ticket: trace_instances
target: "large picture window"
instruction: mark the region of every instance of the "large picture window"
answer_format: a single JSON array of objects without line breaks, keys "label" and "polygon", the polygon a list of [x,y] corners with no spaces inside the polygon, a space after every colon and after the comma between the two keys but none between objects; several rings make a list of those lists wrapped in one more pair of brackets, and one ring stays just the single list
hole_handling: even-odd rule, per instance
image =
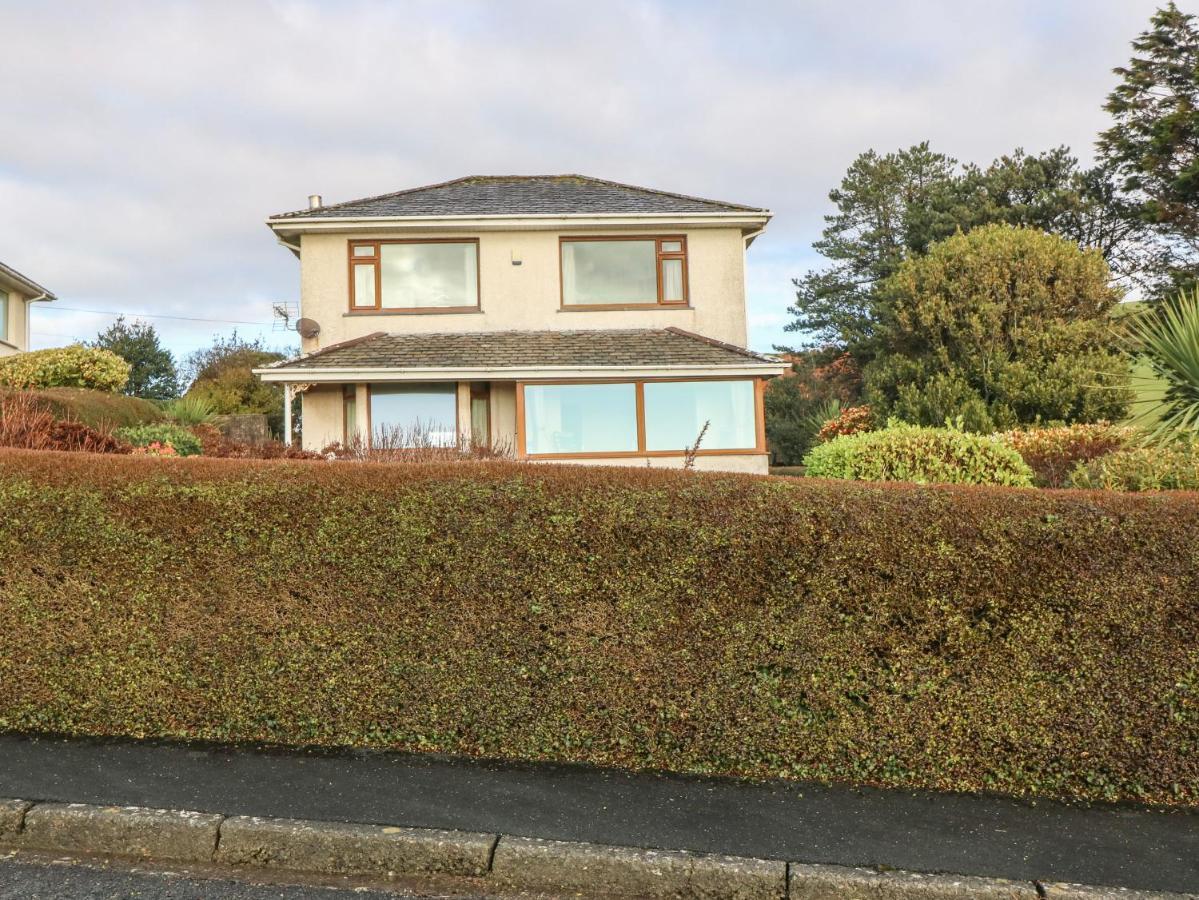
[{"label": "large picture window", "polygon": [[374,384],[369,386],[371,443],[376,448],[448,447],[457,444],[457,385],[452,383]]},{"label": "large picture window", "polygon": [[634,384],[554,384],[550,385],[527,385],[524,392],[525,414],[525,445],[527,454],[569,454],[635,452],[638,446],[636,389]]},{"label": "large picture window", "polygon": [[352,311],[437,312],[474,311],[479,305],[478,245],[476,241],[447,240],[351,242],[349,251],[351,304]]},{"label": "large picture window", "polygon": [[756,447],[755,393],[753,381],[648,382],[643,386],[646,450],[674,450],[695,445],[702,430],[704,435],[699,447],[710,450],[751,449]]},{"label": "large picture window", "polygon": [[661,305],[685,305],[687,301],[686,244],[684,236],[653,238],[597,238],[561,240],[562,306],[592,308]]},{"label": "large picture window", "polygon": [[0,290],[0,340],[8,341],[9,294]]},{"label": "large picture window", "polygon": [[657,381],[651,380],[614,383],[528,383],[518,387],[518,427],[525,456],[679,455],[699,443],[698,454],[763,452],[760,379],[743,378],[722,380]]}]

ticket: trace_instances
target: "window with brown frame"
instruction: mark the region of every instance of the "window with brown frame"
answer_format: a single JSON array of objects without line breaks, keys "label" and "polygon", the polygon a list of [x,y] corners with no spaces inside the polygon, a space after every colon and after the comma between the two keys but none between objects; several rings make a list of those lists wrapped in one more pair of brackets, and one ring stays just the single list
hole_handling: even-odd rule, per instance
[{"label": "window with brown frame", "polygon": [[517,426],[520,455],[545,458],[681,455],[698,443],[697,455],[765,453],[762,391],[764,380],[748,376],[722,379],[637,379],[626,381],[562,382],[530,382],[517,385]]},{"label": "window with brown frame", "polygon": [[350,312],[397,312],[420,313],[473,312],[479,309],[479,292],[478,240],[454,238],[449,239],[350,241],[348,249]]},{"label": "window with brown frame", "polygon": [[590,309],[665,306],[686,306],[689,300],[685,236],[639,237],[589,237],[560,239],[561,301],[563,308],[586,308]]}]

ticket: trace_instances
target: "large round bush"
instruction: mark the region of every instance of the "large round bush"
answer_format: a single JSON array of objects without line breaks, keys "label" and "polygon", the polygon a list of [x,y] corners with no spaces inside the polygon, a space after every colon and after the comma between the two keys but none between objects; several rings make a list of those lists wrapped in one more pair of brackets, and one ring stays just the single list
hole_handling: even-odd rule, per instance
[{"label": "large round bush", "polygon": [[26,352],[0,359],[0,385],[23,389],[37,389],[63,387],[84,388],[112,392],[123,390],[132,368],[125,360],[110,351],[76,344],[65,347]]},{"label": "large round bush", "polygon": [[881,481],[933,482],[1025,486],[1033,485],[1033,473],[1017,452],[996,438],[945,428],[931,428],[901,424],[893,424],[882,430],[841,436],[810,451],[803,461],[810,477]]}]

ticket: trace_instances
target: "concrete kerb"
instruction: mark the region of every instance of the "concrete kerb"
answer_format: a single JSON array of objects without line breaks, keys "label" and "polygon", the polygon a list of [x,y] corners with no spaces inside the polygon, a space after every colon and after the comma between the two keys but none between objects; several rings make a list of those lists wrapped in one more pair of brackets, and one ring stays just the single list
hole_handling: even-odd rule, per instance
[{"label": "concrete kerb", "polygon": [[383,878],[422,876],[480,879],[502,891],[540,890],[588,895],[720,900],[855,900],[1032,900],[1043,897],[1053,900],[1165,900],[1199,896],[964,876],[934,875],[894,870],[881,871],[666,850],[618,847],[481,833],[380,825],[232,816],[197,812],[0,799],[0,848],[180,863],[211,863],[236,868]]},{"label": "concrete kerb", "polygon": [[498,836],[493,834],[373,825],[237,816],[228,818],[221,824],[219,844],[214,858],[217,863],[236,866],[248,866],[324,874],[389,876],[396,874],[486,876]]}]

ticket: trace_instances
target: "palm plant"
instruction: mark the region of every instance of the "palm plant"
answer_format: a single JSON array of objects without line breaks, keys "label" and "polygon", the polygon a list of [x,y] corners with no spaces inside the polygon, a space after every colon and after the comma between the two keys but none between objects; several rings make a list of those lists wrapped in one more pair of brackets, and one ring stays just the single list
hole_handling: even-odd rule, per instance
[{"label": "palm plant", "polygon": [[177,424],[188,427],[207,423],[212,419],[214,412],[212,404],[202,397],[190,395],[185,395],[169,402],[165,405],[165,410],[169,418]]},{"label": "palm plant", "polygon": [[825,424],[831,420],[839,418],[842,408],[842,402],[836,398],[828,398],[820,402],[801,419],[803,426],[809,436],[809,444],[817,444],[817,436]]},{"label": "palm plant", "polygon": [[1152,433],[1157,438],[1199,436],[1199,286],[1189,293],[1184,291],[1176,298],[1158,308],[1132,317],[1128,326],[1133,350],[1147,359],[1155,374],[1166,386],[1159,410],[1160,421]]}]

